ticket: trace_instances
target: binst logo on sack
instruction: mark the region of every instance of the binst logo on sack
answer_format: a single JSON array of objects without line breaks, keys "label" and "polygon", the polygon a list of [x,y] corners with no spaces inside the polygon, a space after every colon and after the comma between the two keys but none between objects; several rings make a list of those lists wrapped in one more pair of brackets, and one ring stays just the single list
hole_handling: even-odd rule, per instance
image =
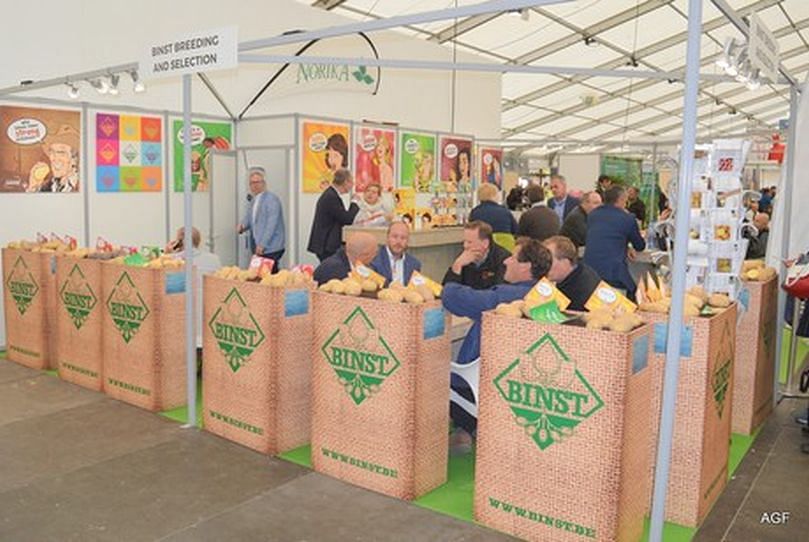
[{"label": "binst logo on sack", "polygon": [[123,272],[114,287],[107,301],[106,305],[114,323],[126,343],[130,342],[141,326],[142,322],[146,319],[150,312],[148,307],[135,286],[127,272]]},{"label": "binst logo on sack", "polygon": [[365,399],[378,392],[383,382],[399,368],[400,363],[385,341],[361,307],[357,307],[335,331],[321,348],[322,353],[335,372],[340,382],[356,405],[360,405]]},{"label": "binst logo on sack", "polygon": [[225,357],[229,366],[234,373],[249,361],[251,355],[264,341],[266,337],[237,289],[233,288],[217,308],[208,325],[216,340],[219,348]]},{"label": "binst logo on sack", "polygon": [[576,427],[604,406],[603,401],[577,368],[575,364],[559,346],[550,334],[545,334],[495,378],[494,384],[511,409],[516,423],[523,428],[541,450],[572,436]]},{"label": "binst logo on sack", "polygon": [[24,315],[33,300],[39,292],[39,287],[22,256],[20,256],[13,265],[6,281],[6,285],[21,315]]},{"label": "binst logo on sack", "polygon": [[719,418],[721,419],[723,415],[724,406],[730,380],[730,373],[732,365],[734,350],[733,345],[730,339],[731,334],[728,323],[725,323],[722,333],[721,345],[718,352],[711,381],[712,389],[716,407]]},{"label": "binst logo on sack", "polygon": [[81,328],[97,303],[97,298],[88,283],[78,264],[75,264],[71,270],[59,293],[62,303],[67,312],[70,316],[77,330]]}]

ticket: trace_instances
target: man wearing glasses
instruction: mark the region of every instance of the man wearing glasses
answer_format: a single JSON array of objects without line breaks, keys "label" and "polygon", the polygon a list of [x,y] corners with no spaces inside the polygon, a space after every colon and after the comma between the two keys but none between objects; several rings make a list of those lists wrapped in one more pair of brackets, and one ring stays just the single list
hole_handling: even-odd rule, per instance
[{"label": "man wearing glasses", "polygon": [[273,273],[277,272],[280,267],[279,263],[285,251],[285,228],[281,200],[274,194],[266,189],[265,169],[259,167],[251,167],[249,171],[249,185],[250,195],[248,199],[251,203],[242,221],[238,227],[238,233],[249,232],[250,247],[253,254],[271,259],[275,262]]}]

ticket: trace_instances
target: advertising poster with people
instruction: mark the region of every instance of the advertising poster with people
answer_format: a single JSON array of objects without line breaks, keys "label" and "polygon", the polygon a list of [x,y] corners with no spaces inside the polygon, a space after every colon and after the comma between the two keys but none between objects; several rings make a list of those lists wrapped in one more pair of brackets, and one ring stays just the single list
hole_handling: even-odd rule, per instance
[{"label": "advertising poster with people", "polygon": [[320,193],[328,187],[332,181],[335,173],[339,168],[349,168],[350,128],[349,124],[314,121],[302,121],[302,184],[304,193]]},{"label": "advertising poster with people", "polygon": [[[191,128],[191,155],[192,191],[199,192],[205,192],[210,189],[211,177],[211,157],[210,153],[212,149],[227,151],[232,147],[232,127],[230,123],[208,122],[199,122],[193,121]],[[175,120],[173,124],[174,183],[174,192],[183,192],[184,179],[183,168],[184,147],[183,132],[183,121]]]},{"label": "advertising poster with people", "polygon": [[98,192],[133,192],[154,191],[158,192],[162,190],[162,166],[163,162],[162,129],[161,119],[157,117],[133,116],[102,113],[97,113],[96,118],[96,186]]},{"label": "advertising poster with people", "polygon": [[502,189],[503,165],[503,152],[502,148],[490,148],[484,147],[479,150],[479,177],[480,183],[488,183],[496,185],[498,189]]},{"label": "advertising poster with people", "polygon": [[392,192],[394,188],[394,169],[396,154],[396,135],[394,130],[360,126],[355,129],[355,192],[362,193],[369,184],[379,184],[384,192]]},{"label": "advertising poster with people", "polygon": [[436,156],[436,137],[430,134],[402,132],[400,138],[400,173],[401,179],[400,186],[405,187],[413,187],[417,192],[428,193],[433,191],[436,180],[435,166]]},{"label": "advertising poster with people", "polygon": [[77,111],[6,106],[0,106],[0,122],[2,129],[0,136],[0,192],[38,193],[61,193],[78,192],[80,188],[79,174],[81,146],[80,142],[81,114]]},{"label": "advertising poster with people", "polygon": [[441,158],[440,180],[446,192],[471,192],[472,182],[472,139],[453,136],[442,136],[440,140]]}]

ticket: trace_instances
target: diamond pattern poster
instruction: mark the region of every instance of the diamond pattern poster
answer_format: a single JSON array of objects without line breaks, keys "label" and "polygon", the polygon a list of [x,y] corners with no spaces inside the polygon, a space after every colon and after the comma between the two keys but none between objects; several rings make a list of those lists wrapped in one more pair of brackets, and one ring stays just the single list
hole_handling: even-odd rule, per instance
[{"label": "diamond pattern poster", "polygon": [[162,175],[163,156],[161,119],[157,117],[134,116],[98,113],[96,117],[96,183],[98,192],[158,192],[162,190]]}]

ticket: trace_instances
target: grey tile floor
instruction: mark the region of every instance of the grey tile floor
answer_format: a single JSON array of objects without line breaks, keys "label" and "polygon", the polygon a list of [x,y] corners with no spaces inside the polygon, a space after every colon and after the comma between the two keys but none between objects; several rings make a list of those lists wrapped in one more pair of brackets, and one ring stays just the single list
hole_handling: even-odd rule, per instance
[{"label": "grey tile floor", "polygon": [[[471,541],[514,540],[504,535],[333,480],[284,461],[269,458],[206,433],[188,429],[163,418],[62,381],[54,377],[0,360],[0,541],[221,541]],[[789,401],[780,404],[697,536],[697,541],[809,541],[809,457],[797,451],[803,436],[790,417],[800,403]],[[762,524],[762,512],[789,511],[792,515],[785,525]]]}]

